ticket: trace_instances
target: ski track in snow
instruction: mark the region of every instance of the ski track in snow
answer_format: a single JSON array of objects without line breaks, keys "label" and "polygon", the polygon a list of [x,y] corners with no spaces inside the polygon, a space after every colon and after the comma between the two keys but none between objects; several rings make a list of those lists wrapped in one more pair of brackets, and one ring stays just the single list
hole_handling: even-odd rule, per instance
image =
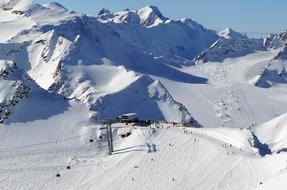
[{"label": "ski track in snow", "polygon": [[[97,134],[90,135],[90,132],[101,132],[92,126],[86,127],[85,133],[72,131],[75,136],[71,137],[71,132],[63,135],[58,134],[54,141],[10,148],[0,150],[0,165],[1,169],[0,184],[0,189],[97,189],[152,189],[176,189],[180,190],[189,189],[253,189],[263,182],[273,176],[279,171],[272,166],[273,160],[268,161],[268,157],[262,158],[256,153],[246,149],[239,150],[236,144],[230,145],[219,136],[221,132],[216,129],[187,129],[187,134],[183,133],[183,128],[167,128],[167,124],[162,124],[163,128],[155,129],[155,133],[148,127],[141,127],[123,126],[114,130],[115,140],[115,152],[114,156],[108,156],[106,142],[101,142],[95,139],[94,143],[89,142],[90,137]],[[132,135],[123,139],[117,136],[126,130],[132,130]],[[156,151],[148,153],[147,143],[156,147]],[[235,187],[234,182],[239,178],[245,182]],[[56,178],[57,171],[61,174],[60,178]],[[71,166],[71,170],[66,169],[67,164]],[[76,158],[71,161],[72,156]]]},{"label": "ski track in snow", "polygon": [[153,77],[161,81],[175,99],[185,105],[188,110],[195,119],[205,127],[218,127],[222,126],[227,127],[232,127],[245,128],[265,122],[287,111],[286,107],[284,106],[286,102],[285,96],[286,92],[286,88],[282,87],[268,89],[268,90],[256,87],[248,82],[250,80],[258,75],[261,70],[256,68],[264,68],[278,51],[264,52],[259,52],[238,58],[228,59],[221,63],[214,63],[210,62],[195,66],[182,68],[181,71],[191,74],[206,78],[209,80],[209,84],[196,84],[182,83],[173,81],[158,77]]}]

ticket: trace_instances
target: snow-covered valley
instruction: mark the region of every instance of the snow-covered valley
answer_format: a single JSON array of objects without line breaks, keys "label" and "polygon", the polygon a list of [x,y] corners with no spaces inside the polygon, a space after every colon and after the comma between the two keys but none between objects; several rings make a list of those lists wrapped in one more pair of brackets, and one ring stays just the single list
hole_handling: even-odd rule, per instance
[{"label": "snow-covered valley", "polygon": [[[271,35],[266,38],[254,39],[227,28],[220,32],[208,29],[191,19],[173,20],[164,16],[156,6],[147,6],[137,10],[128,9],[115,13],[102,9],[97,16],[89,16],[69,10],[57,3],[41,5],[28,0],[0,0],[0,189],[7,190],[15,189],[28,190],[50,189],[85,190],[141,189],[146,190],[171,189],[169,190],[203,189],[233,190],[287,189],[286,177],[287,173],[287,73],[286,42],[287,31]],[[112,135],[114,139],[114,151],[112,155],[108,155],[107,133],[104,122],[126,114],[135,114],[141,120],[127,124],[117,121],[112,124]]]}]

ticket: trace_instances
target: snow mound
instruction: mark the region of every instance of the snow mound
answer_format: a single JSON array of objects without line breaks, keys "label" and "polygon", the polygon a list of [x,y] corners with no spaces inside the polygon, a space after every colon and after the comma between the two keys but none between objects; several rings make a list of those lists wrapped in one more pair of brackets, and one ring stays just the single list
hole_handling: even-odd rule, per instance
[{"label": "snow mound", "polygon": [[190,115],[183,105],[175,101],[163,86],[163,85],[147,76],[139,76],[135,73],[131,71],[127,71],[123,66],[92,65],[90,66],[65,66],[66,70],[62,72],[61,79],[52,85],[49,90],[62,95],[70,99],[74,98],[88,104],[90,110],[95,111],[93,119],[99,120],[100,121],[104,119],[111,119],[126,113],[137,113],[140,118],[145,119],[153,119],[179,122],[183,121],[188,123],[193,121]]},{"label": "snow mound", "polygon": [[287,151],[287,114],[284,114],[276,118],[261,125],[252,128],[253,133],[255,134],[261,143],[266,144],[267,144],[270,150],[275,153],[278,153]]}]

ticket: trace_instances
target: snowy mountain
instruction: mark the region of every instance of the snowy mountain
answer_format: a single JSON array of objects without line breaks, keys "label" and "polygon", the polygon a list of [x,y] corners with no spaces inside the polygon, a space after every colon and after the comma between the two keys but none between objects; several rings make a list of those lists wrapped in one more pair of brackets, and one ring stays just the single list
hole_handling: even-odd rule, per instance
[{"label": "snowy mountain", "polygon": [[264,40],[264,46],[268,48],[269,49],[274,49],[278,48],[283,47],[286,45],[287,41],[287,31],[284,31],[278,34],[271,34],[266,38]]},{"label": "snowy mountain", "polygon": [[213,44],[208,48],[201,53],[193,60],[195,64],[205,63],[210,61],[211,62],[221,62],[225,59],[227,58],[231,58],[243,56],[260,50],[264,50],[263,42],[262,39],[251,39],[244,35],[237,32],[236,32],[230,28],[227,28],[220,32],[219,33],[220,39],[219,39]]},{"label": "snowy mountain", "polygon": [[274,85],[287,82],[287,47],[285,46],[282,51],[279,52],[269,63],[259,75],[255,77],[255,82],[253,83],[257,86],[265,88],[268,88]]},{"label": "snowy mountain", "polygon": [[[162,15],[158,8],[153,6],[147,6],[137,10],[126,9],[125,11],[114,13],[104,9],[95,17],[87,16],[68,10],[60,4],[54,3],[43,5],[36,4],[29,1],[3,1],[2,4],[9,5],[9,9],[2,8],[0,10],[5,16],[0,18],[0,24],[6,34],[0,37],[4,48],[0,53],[1,61],[16,61],[18,70],[23,76],[28,75],[37,85],[47,92],[63,96],[69,99],[76,99],[86,104],[94,113],[94,118],[101,119],[131,112],[140,112],[139,115],[145,118],[154,118],[171,121],[182,121],[182,115],[186,115],[185,121],[193,121],[192,117],[202,118],[201,112],[196,112],[198,104],[190,105],[189,101],[175,93],[169,83],[176,82],[184,85],[189,84],[195,89],[214,80],[200,72],[188,72],[180,68],[192,65],[192,58],[195,62],[222,61],[226,58],[238,57],[253,53],[258,50],[266,50],[261,39],[251,39],[228,28],[218,34],[214,31],[206,29],[201,25],[190,19],[183,19],[178,21],[172,20]],[[224,122],[229,121],[232,114],[238,115],[240,113],[218,113]],[[147,102],[157,110],[153,113],[142,108]],[[125,106],[130,100],[134,100],[133,104],[138,106],[129,108]],[[151,92],[151,88],[160,93],[156,98]],[[113,109],[112,104],[117,105],[117,109]],[[112,84],[114,81],[123,81],[119,83]],[[109,72],[104,76],[100,72]]]},{"label": "snowy mountain", "polygon": [[[196,189],[241,190],[278,189],[286,190],[286,148],[287,79],[286,61],[287,55],[286,32],[271,35],[265,39],[252,39],[229,28],[217,33],[204,27],[191,19],[172,20],[163,15],[156,6],[146,6],[138,10],[126,10],[114,13],[106,9],[102,9],[97,16],[89,16],[69,10],[58,3],[38,4],[28,0],[0,0],[0,190],[19,189],[27,190],[42,189],[81,189],[86,190],[103,189],[114,190],[160,189],[175,190]],[[111,124],[114,149],[112,155],[108,155],[108,135],[104,121],[133,112],[141,119],[153,122],[125,124],[115,122]]]},{"label": "snowy mountain", "polygon": [[[75,98],[86,104],[94,112],[93,117],[99,120],[115,117],[119,115],[131,112],[136,112],[143,118],[148,118],[172,121],[196,122],[183,105],[175,101],[164,86],[158,81],[154,80],[147,75],[161,76],[175,80],[193,82],[205,81],[202,78],[185,74],[172,68],[153,56],[151,52],[146,52],[144,50],[162,52],[151,48],[145,49],[129,42],[141,40],[142,36],[131,38],[129,34],[125,34],[135,23],[129,23],[118,29],[118,23],[114,20],[110,23],[99,21],[103,14],[111,14],[105,10],[96,18],[78,14],[65,8],[57,3],[42,5],[21,1],[21,3],[8,1],[10,8],[1,10],[7,14],[7,19],[16,14],[13,21],[15,25],[19,22],[29,22],[32,26],[24,25],[28,28],[16,28],[21,31],[11,38],[1,39],[15,49],[0,51],[4,61],[8,52],[11,60],[18,59],[21,64],[19,68],[24,76],[25,72],[43,89],[63,96],[70,99]],[[154,38],[146,28],[151,27],[152,22],[159,22],[165,19],[156,7],[148,6],[136,12],[140,22],[137,27],[138,31]],[[187,33],[186,28],[191,28],[180,22],[168,27],[167,36],[172,35],[179,24],[179,30]],[[215,33],[199,27],[191,30],[199,32],[203,39],[210,35],[210,40],[217,37]],[[0,24],[8,30],[15,30],[4,21]],[[163,40],[160,45],[172,48],[173,45]],[[154,112],[144,108],[148,103]],[[135,13],[132,11],[126,11],[127,15]],[[126,104],[133,104],[135,107],[127,107]],[[155,34],[159,35],[161,30],[159,29]],[[105,76],[100,73],[110,73]],[[195,40],[190,37],[189,41]],[[176,34],[179,38],[181,34]],[[199,47],[193,45],[195,49]]]},{"label": "snowy mountain", "polygon": [[229,28],[226,28],[223,30],[219,32],[218,33],[219,36],[226,39],[235,39],[242,38],[246,38],[246,36],[240,33],[235,31],[232,29],[228,27]]},{"label": "snowy mountain", "polygon": [[97,17],[98,20],[103,23],[107,23],[123,40],[134,47],[160,61],[177,66],[181,65],[190,64],[192,59],[198,54],[217,40],[218,36],[216,32],[206,29],[201,25],[190,19],[183,19],[179,21],[175,21],[167,18],[162,15],[158,8],[151,6],[147,6],[139,10],[127,10],[116,13],[111,13],[105,10],[101,11]]},{"label": "snowy mountain", "polygon": [[134,24],[141,25],[148,28],[151,27],[155,27],[161,24],[163,24],[169,20],[170,21],[168,18],[164,17],[158,8],[154,6],[147,6],[136,11],[134,10],[126,9],[125,11],[114,13],[114,14],[109,11],[105,9],[101,10],[98,15],[98,18],[103,22],[126,23],[129,24]]}]

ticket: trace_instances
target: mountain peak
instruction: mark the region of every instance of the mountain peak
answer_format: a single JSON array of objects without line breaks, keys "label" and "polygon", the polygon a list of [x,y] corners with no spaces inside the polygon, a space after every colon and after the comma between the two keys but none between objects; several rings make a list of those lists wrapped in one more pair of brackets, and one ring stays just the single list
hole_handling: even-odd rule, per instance
[{"label": "mountain peak", "polygon": [[98,14],[98,15],[109,14],[110,14],[110,11],[107,9],[104,8],[100,10]]},{"label": "mountain peak", "polygon": [[138,10],[137,12],[141,19],[141,24],[145,26],[150,27],[160,24],[168,20],[167,18],[163,16],[159,9],[155,6],[152,6],[148,5]]},{"label": "mountain peak", "polygon": [[159,7],[148,5],[138,10],[139,13],[143,13],[150,14],[152,13],[161,17],[162,17],[162,14],[158,8]]},{"label": "mountain peak", "polygon": [[67,8],[66,8],[62,5],[56,2],[51,2],[46,4],[43,6],[52,10],[62,10],[67,11]]},{"label": "mountain peak", "polygon": [[232,29],[228,27],[226,28],[222,31],[218,33],[218,35],[224,38],[229,39],[233,39],[242,38],[245,36],[241,34],[242,33],[237,32]]}]

